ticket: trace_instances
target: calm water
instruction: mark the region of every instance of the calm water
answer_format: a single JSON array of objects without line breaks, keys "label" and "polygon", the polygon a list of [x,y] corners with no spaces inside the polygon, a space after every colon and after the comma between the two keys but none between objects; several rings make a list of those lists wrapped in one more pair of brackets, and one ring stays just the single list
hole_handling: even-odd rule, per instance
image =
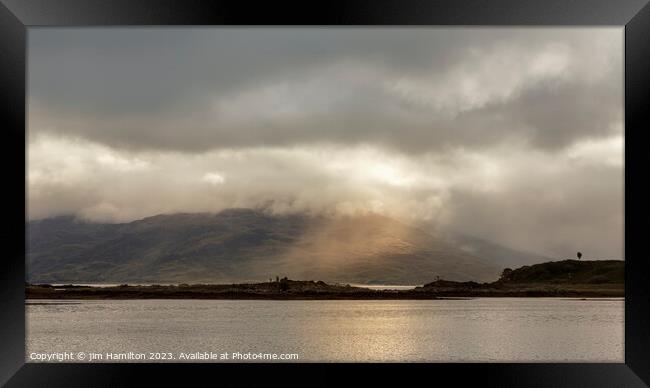
[{"label": "calm water", "polygon": [[27,308],[27,360],[31,353],[145,353],[154,352],[171,353],[177,362],[180,353],[209,352],[220,354],[225,352],[283,354],[298,354],[300,361],[555,361],[597,361],[624,362],[624,299],[589,300],[537,298],[486,298],[463,300],[402,301],[260,301],[192,300],[81,301],[31,301]]}]

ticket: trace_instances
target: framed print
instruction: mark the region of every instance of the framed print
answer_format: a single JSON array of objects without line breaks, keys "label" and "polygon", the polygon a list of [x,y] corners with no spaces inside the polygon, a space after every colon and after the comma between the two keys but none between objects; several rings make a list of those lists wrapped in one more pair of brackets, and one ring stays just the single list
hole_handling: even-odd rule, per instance
[{"label": "framed print", "polygon": [[[348,383],[403,382],[405,375],[458,385],[529,386],[646,386],[650,381],[647,267],[643,254],[645,210],[644,143],[650,81],[650,8],[645,1],[483,1],[275,3],[140,1],[134,2],[3,0],[0,9],[3,105],[7,204],[3,281],[2,382],[10,386],[100,386],[189,383],[189,376],[216,384],[270,382],[328,385],[339,383],[345,371]],[[294,381],[296,372],[307,372],[308,380]]]}]

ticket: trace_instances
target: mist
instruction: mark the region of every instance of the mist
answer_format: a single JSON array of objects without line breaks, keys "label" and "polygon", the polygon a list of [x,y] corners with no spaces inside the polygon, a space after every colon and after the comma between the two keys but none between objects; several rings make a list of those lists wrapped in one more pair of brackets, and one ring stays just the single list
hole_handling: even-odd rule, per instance
[{"label": "mist", "polygon": [[580,250],[592,258],[623,258],[623,182],[622,28],[438,29],[434,28],[382,29],[255,29],[231,28],[181,29],[34,29],[29,31],[27,181],[29,220],[69,214],[93,221],[124,222],[159,214],[186,212],[214,212],[233,207],[255,208],[278,214],[345,215],[377,213],[415,225],[459,231],[516,248],[555,257],[566,257]]}]

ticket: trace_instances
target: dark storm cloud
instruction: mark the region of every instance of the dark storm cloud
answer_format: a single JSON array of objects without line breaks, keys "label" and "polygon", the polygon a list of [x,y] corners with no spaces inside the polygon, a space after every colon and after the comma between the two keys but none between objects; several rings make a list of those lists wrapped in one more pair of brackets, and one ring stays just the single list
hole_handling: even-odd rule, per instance
[{"label": "dark storm cloud", "polygon": [[419,152],[446,147],[482,147],[524,136],[533,146],[559,150],[585,136],[609,135],[611,125],[622,117],[621,56],[619,31],[603,29],[394,29],[333,29],[313,28],[257,29],[223,28],[218,29],[150,28],[128,29],[95,28],[91,29],[32,29],[29,35],[29,72],[30,130],[69,134],[124,148],[175,150],[191,152],[230,147],[281,146],[319,142],[377,144],[407,152]]}]

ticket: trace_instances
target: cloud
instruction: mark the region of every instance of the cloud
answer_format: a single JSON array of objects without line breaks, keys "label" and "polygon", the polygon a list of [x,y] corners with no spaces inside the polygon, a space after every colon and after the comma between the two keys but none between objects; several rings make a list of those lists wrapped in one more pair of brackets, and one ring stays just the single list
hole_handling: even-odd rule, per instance
[{"label": "cloud", "polygon": [[452,229],[550,256],[564,257],[580,250],[590,257],[621,258],[623,254],[623,173],[622,28],[523,28],[519,29],[413,28],[240,28],[36,29],[29,29],[28,110],[28,217],[32,219],[72,213],[93,220],[120,222],[163,213],[216,211],[232,207],[255,207],[278,213],[345,214],[375,212],[427,227]]},{"label": "cloud", "polygon": [[236,147],[287,146],[319,142],[347,144],[373,143],[408,153],[459,146],[484,147],[522,137],[536,148],[561,149],[585,136],[608,135],[612,123],[622,121],[622,29],[435,29],[421,28],[399,29],[291,29],[249,29],[227,28],[189,29],[100,29],[30,30],[29,107],[30,130],[68,134],[119,147],[197,152]]},{"label": "cloud", "polygon": [[225,182],[225,178],[221,174],[213,172],[209,172],[204,175],[203,178],[204,181],[212,185],[219,185],[224,183]]},{"label": "cloud", "polygon": [[[532,155],[513,153],[496,162],[496,183],[490,189],[485,186],[466,187],[456,186],[448,193],[443,211],[437,222],[450,228],[525,250],[543,253],[551,257],[570,258],[577,251],[588,251],[591,258],[623,258],[624,222],[624,178],[622,168],[621,136],[597,142],[588,141],[579,144],[561,155]],[[599,149],[600,157],[594,157],[593,151]]]},{"label": "cloud", "polygon": [[[550,255],[581,249],[610,257],[620,257],[622,253],[622,167],[616,155],[621,136],[602,141],[581,143],[562,154],[516,149],[508,147],[479,151],[462,150],[406,156],[385,149],[367,146],[333,147],[254,148],[216,151],[189,156],[177,152],[121,151],[88,141],[40,136],[30,141],[28,158],[28,209],[30,219],[73,213],[92,220],[115,222],[133,220],[160,213],[191,212],[213,212],[232,207],[262,208],[273,213],[349,214],[375,212],[413,223],[453,229]],[[594,152],[610,156],[604,158],[594,157]]]}]

